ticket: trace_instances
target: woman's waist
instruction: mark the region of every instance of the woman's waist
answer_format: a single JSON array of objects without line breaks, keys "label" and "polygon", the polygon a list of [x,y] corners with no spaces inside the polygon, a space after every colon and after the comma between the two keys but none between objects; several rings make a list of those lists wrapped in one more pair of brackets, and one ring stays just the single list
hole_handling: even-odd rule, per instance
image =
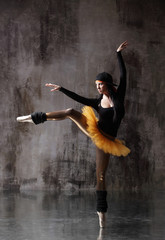
[{"label": "woman's waist", "polygon": [[99,120],[98,123],[97,123],[99,131],[106,137],[110,139],[110,140],[114,140],[117,134],[117,129],[114,127],[116,126],[106,127],[103,125],[99,123]]}]

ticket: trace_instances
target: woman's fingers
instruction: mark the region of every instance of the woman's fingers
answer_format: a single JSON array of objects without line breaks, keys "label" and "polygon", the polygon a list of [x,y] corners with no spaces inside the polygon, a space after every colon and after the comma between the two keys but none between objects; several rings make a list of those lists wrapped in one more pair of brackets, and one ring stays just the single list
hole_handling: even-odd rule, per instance
[{"label": "woman's fingers", "polygon": [[46,83],[45,86],[49,87],[53,87],[57,85],[50,83]]},{"label": "woman's fingers", "polygon": [[127,45],[128,44],[127,40],[122,43],[122,44]]},{"label": "woman's fingers", "polygon": [[123,42],[120,46],[122,48],[127,46],[128,44],[128,42],[127,41]]},{"label": "woman's fingers", "polygon": [[55,91],[60,89],[60,86],[59,86],[55,84],[50,83],[46,83],[45,86],[47,87],[51,87],[52,88],[51,91]]},{"label": "woman's fingers", "polygon": [[128,44],[127,40],[122,43],[120,45],[117,50],[117,52],[121,51],[125,48],[126,48]]},{"label": "woman's fingers", "polygon": [[50,91],[52,92],[58,90],[58,88],[52,88]]},{"label": "woman's fingers", "polygon": [[126,40],[123,44],[123,47],[125,47],[129,44],[128,43]]}]

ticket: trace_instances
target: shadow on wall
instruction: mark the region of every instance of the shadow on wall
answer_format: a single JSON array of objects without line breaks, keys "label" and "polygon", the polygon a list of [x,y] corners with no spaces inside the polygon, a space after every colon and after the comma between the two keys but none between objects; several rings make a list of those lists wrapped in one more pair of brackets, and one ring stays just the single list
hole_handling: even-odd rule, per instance
[{"label": "shadow on wall", "polygon": [[139,124],[139,120],[132,119],[128,127],[127,126],[128,133],[126,137],[126,145],[131,149],[131,153],[126,157],[120,157],[118,158],[114,157],[110,157],[110,160],[107,180],[108,188],[112,189],[129,190],[134,191],[153,186],[153,178],[155,166],[154,162],[147,158],[147,154],[146,151],[150,151],[152,145],[152,141],[148,139],[142,140],[140,134],[138,131]]},{"label": "shadow on wall", "polygon": [[144,110],[145,102],[143,106],[141,103],[143,96],[140,95],[140,91],[139,83],[142,78],[143,59],[136,50],[128,51],[125,56],[125,60],[127,64],[128,74],[128,86],[127,88],[125,105],[126,111],[125,118],[123,119],[123,123],[120,130],[126,142],[126,145],[131,149],[131,153],[127,157],[123,158],[123,157],[118,158],[110,157],[110,163],[108,177],[110,183],[109,186],[110,188],[114,188],[136,190],[143,188],[148,187],[153,185],[153,178],[154,174],[155,166],[153,159],[149,159],[150,154],[149,154],[152,147],[152,139],[149,139],[147,133],[145,133],[144,114]]}]

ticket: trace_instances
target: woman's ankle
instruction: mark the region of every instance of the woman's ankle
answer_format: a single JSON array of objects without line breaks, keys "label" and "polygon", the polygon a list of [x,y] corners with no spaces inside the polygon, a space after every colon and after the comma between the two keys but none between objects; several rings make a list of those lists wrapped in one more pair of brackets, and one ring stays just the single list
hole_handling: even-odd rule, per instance
[{"label": "woman's ankle", "polygon": [[35,112],[31,114],[31,117],[33,121],[36,125],[42,123],[43,123],[48,120],[47,119],[46,113],[40,112]]}]

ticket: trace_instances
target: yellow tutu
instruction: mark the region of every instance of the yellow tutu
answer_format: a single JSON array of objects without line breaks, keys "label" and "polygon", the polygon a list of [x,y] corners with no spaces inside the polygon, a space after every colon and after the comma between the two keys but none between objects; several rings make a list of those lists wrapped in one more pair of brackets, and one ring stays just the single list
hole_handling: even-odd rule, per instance
[{"label": "yellow tutu", "polygon": [[98,128],[97,124],[98,120],[96,117],[94,112],[92,108],[87,106],[84,106],[82,110],[82,114],[86,117],[87,125],[88,125],[87,130],[91,138],[94,143],[98,148],[103,150],[105,153],[109,153],[116,156],[126,156],[130,153],[130,149],[125,146],[123,141],[120,140],[112,137],[112,139],[108,138],[102,134]]}]

